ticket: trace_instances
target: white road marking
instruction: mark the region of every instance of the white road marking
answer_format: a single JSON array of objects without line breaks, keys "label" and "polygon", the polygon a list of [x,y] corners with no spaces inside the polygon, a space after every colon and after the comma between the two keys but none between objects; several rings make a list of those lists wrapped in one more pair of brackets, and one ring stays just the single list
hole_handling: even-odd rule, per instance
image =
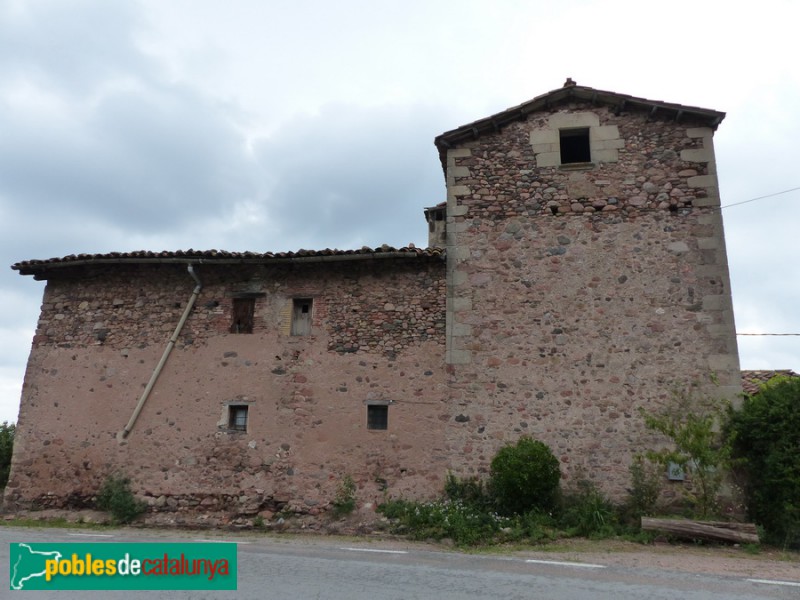
[{"label": "white road marking", "polygon": [[193,540],[194,542],[215,543],[234,543],[240,545],[248,545],[252,542],[244,541],[234,541],[215,539],[199,539],[197,540]]},{"label": "white road marking", "polygon": [[542,560],[528,559],[524,562],[529,563],[548,565],[563,566],[573,567],[588,568],[599,569],[608,568],[604,565],[592,564],[588,563],[568,562],[558,561]]},{"label": "white road marking", "polygon": [[408,554],[408,551],[393,550],[362,548],[343,547],[339,549],[342,550],[357,552],[383,553],[392,554]]},{"label": "white road marking", "polygon": [[794,582],[774,580],[758,579],[747,579],[747,581],[761,584],[778,585],[796,587],[800,587],[800,582]]},{"label": "white road marking", "polygon": [[93,537],[110,538],[115,536],[111,534],[99,534],[77,533],[68,533],[67,535],[75,537]]}]

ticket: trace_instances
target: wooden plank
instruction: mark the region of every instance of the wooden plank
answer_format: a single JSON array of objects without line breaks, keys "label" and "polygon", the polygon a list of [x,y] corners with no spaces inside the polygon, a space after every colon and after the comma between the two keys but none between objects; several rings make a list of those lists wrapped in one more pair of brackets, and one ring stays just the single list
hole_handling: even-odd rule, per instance
[{"label": "wooden plank", "polygon": [[[725,523],[723,527],[719,522],[703,522],[675,519],[666,519],[642,517],[641,522],[641,530],[660,531],[685,539],[700,539],[717,542],[738,543],[759,543],[759,539],[754,524],[751,531],[743,531],[732,528],[730,523]],[[749,523],[747,529],[752,527]]]}]

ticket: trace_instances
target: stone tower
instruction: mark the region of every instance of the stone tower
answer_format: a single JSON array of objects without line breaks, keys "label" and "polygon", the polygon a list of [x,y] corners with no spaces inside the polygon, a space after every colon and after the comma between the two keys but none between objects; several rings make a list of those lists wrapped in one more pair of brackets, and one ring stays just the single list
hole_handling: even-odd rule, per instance
[{"label": "stone tower", "polygon": [[725,113],[591,89],[568,80],[564,87],[502,112],[442,134],[436,140],[447,182],[446,239],[448,270],[446,328],[451,407],[458,415],[446,436],[453,469],[462,474],[481,474],[499,447],[526,434],[546,442],[559,458],[566,476],[592,479],[613,496],[621,496],[628,481],[629,459],[651,440],[638,409],[655,410],[668,402],[674,390],[732,398],[740,391],[740,375],[712,135]]}]

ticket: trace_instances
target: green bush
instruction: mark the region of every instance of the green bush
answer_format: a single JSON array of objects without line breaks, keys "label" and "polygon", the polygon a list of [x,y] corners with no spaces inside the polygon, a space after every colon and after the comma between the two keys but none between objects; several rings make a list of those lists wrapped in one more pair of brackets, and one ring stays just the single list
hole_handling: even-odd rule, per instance
[{"label": "green bush", "polygon": [[459,501],[467,505],[482,508],[490,508],[492,504],[492,500],[487,491],[483,481],[475,477],[466,478],[462,479],[451,473],[447,473],[444,489],[444,493],[446,498],[453,501]]},{"label": "green bush", "polygon": [[638,527],[642,516],[651,516],[655,514],[664,479],[664,469],[659,465],[648,460],[640,455],[636,455],[629,467],[631,482],[628,501],[625,507],[625,519]]},{"label": "green bush", "polygon": [[560,476],[559,462],[547,445],[528,437],[521,437],[515,445],[506,446],[500,450],[491,462],[489,489],[500,513],[507,516],[524,514],[533,511],[549,512],[555,509],[557,504]]},{"label": "green bush", "polygon": [[8,480],[10,469],[15,433],[15,425],[4,422],[0,426],[0,489],[4,488]]},{"label": "green bush", "polygon": [[745,491],[750,517],[765,529],[766,541],[786,546],[800,547],[800,378],[789,379],[783,378],[771,382],[764,386],[757,395],[745,398],[741,410],[731,412],[728,432],[732,442],[734,455],[745,474]]},{"label": "green bush", "polygon": [[513,519],[511,524],[512,532],[509,537],[514,541],[526,541],[530,543],[534,543],[554,540],[559,536],[554,518],[550,514],[537,511],[533,511],[518,516]]},{"label": "green bush", "polygon": [[569,535],[598,538],[616,535],[618,521],[615,507],[590,481],[580,481],[575,492],[564,494],[558,523]]},{"label": "green bush", "polygon": [[335,517],[341,517],[353,512],[356,506],[356,493],[357,489],[356,485],[350,476],[346,475],[339,484],[336,495],[332,503],[333,507],[333,513]]},{"label": "green bush", "polygon": [[130,487],[130,480],[124,476],[116,475],[111,475],[104,482],[97,496],[97,507],[101,510],[110,512],[115,522],[124,524],[129,523],[145,512],[147,507],[145,503],[136,499]]},{"label": "green bush", "polygon": [[450,538],[457,546],[473,546],[492,542],[496,534],[504,527],[509,526],[509,521],[493,513],[466,504],[459,500],[443,500],[422,503],[402,500],[393,500],[379,506],[378,511],[397,522],[393,532],[405,534],[415,540]]}]

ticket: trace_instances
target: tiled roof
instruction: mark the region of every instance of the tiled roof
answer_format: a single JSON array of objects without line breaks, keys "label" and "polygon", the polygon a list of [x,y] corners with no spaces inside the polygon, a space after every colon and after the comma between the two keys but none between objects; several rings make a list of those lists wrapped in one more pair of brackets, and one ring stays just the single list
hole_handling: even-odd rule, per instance
[{"label": "tiled roof", "polygon": [[669,118],[678,121],[686,117],[698,119],[714,130],[724,118],[726,113],[715,110],[648,99],[578,85],[569,78],[562,87],[543,94],[521,104],[446,132],[435,138],[435,144],[439,150],[440,159],[446,172],[446,157],[447,149],[489,133],[496,132],[512,122],[526,119],[530,113],[550,109],[561,103],[576,100],[582,100],[593,104],[610,106],[617,112],[633,110],[646,111],[655,118]]},{"label": "tiled roof", "polygon": [[33,275],[37,278],[46,278],[48,272],[59,268],[89,265],[120,264],[170,263],[209,264],[239,264],[268,263],[331,262],[351,260],[386,259],[443,259],[446,251],[441,248],[417,248],[412,245],[400,248],[383,245],[375,248],[365,247],[355,250],[326,249],[322,250],[299,250],[295,252],[260,253],[254,252],[231,252],[219,250],[186,250],[153,252],[149,251],[117,252],[101,254],[81,254],[49,259],[23,261],[10,266],[24,275]]},{"label": "tiled roof", "polygon": [[800,375],[791,370],[742,370],[742,387],[744,392],[751,395],[757,393],[762,385],[777,376],[792,377],[800,377]]}]

